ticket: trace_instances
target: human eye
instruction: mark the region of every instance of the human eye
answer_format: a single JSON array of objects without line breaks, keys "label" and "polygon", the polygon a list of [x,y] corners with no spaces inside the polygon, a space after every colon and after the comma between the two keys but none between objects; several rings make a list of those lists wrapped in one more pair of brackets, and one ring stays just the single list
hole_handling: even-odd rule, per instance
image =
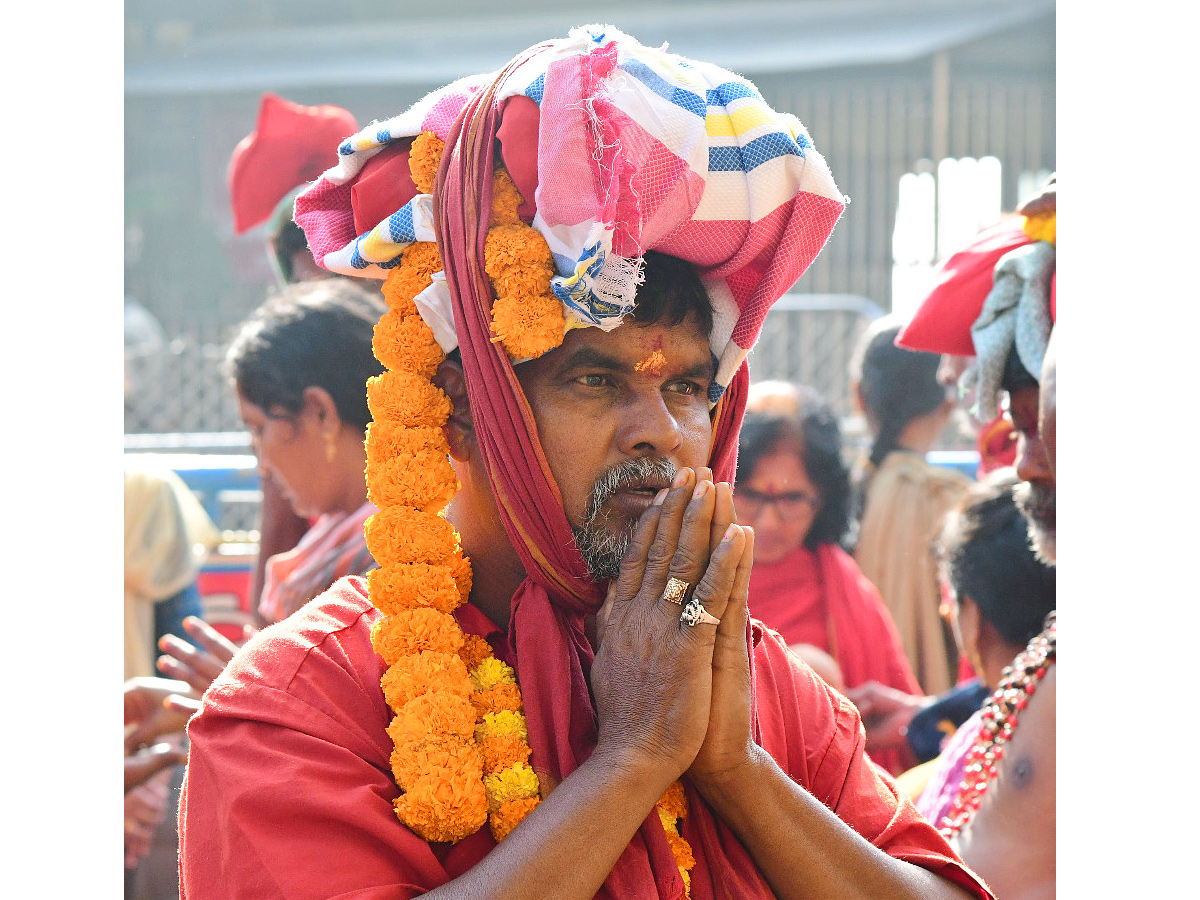
[{"label": "human eye", "polygon": [[699,381],[694,379],[678,379],[668,383],[664,389],[670,392],[686,396],[703,395],[707,396],[707,385],[703,384]]},{"label": "human eye", "polygon": [[575,382],[583,387],[596,388],[609,386],[613,383],[611,377],[605,374],[595,373],[586,373],[575,378]]}]

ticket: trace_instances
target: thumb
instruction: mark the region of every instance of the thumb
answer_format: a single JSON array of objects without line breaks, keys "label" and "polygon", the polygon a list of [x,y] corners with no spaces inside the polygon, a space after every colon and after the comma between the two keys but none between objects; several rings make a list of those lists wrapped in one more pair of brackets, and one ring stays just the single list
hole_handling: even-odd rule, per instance
[{"label": "thumb", "polygon": [[616,581],[614,580],[609,583],[605,600],[597,612],[595,621],[596,625],[596,643],[597,649],[602,645],[615,599],[616,593]]}]

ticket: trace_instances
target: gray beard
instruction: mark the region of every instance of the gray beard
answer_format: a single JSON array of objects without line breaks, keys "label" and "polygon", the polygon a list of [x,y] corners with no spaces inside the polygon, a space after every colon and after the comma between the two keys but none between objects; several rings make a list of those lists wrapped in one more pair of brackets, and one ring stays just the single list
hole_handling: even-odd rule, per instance
[{"label": "gray beard", "polygon": [[598,582],[614,580],[619,574],[620,566],[637,524],[636,520],[629,521],[621,528],[614,530],[609,527],[610,512],[604,508],[608,500],[621,490],[660,483],[669,484],[676,472],[676,466],[664,458],[635,458],[618,464],[605,471],[595,482],[587,505],[583,525],[573,529],[576,542],[592,578]]},{"label": "gray beard", "polygon": [[1030,482],[1023,482],[1014,489],[1014,499],[1017,506],[1027,520],[1031,545],[1039,561],[1051,566],[1056,566],[1056,493],[1039,484]]}]

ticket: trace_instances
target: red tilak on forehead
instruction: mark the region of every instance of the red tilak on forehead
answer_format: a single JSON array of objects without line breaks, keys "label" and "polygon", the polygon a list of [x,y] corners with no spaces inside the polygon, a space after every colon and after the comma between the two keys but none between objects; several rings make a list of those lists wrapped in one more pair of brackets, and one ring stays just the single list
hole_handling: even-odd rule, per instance
[{"label": "red tilak on forehead", "polygon": [[650,342],[651,348],[647,356],[635,365],[635,372],[647,372],[654,376],[661,376],[667,363],[665,355],[662,351],[665,342],[662,334],[655,334]]}]

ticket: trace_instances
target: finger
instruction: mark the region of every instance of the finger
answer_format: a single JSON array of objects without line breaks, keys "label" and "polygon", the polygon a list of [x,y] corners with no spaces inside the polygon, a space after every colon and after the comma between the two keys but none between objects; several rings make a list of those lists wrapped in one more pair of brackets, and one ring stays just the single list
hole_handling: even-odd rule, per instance
[{"label": "finger", "polygon": [[126,791],[143,783],[160,771],[181,761],[178,753],[165,746],[161,749],[157,746],[140,752],[134,756],[126,758],[124,766],[124,785]]},{"label": "finger", "polygon": [[612,609],[617,589],[616,582],[614,581],[609,583],[605,600],[597,612],[595,617],[596,639],[596,647],[598,648],[603,645],[609,617]]},{"label": "finger", "polygon": [[619,625],[627,613],[629,602],[637,593],[641,587],[648,555],[657,533],[658,524],[661,514],[661,505],[665,500],[666,492],[664,488],[654,499],[651,505],[640,517],[632,539],[623,556],[613,595],[613,603],[606,618],[606,627]]},{"label": "finger", "polygon": [[177,712],[190,716],[200,711],[202,704],[201,700],[183,695],[174,694],[168,697],[164,702],[166,707],[171,710]]},{"label": "finger", "polygon": [[662,595],[683,528],[684,519],[692,502],[697,483],[695,470],[683,466],[677,472],[663,503],[656,533],[649,552],[641,587],[641,593],[644,598],[655,600]]},{"label": "finger", "polygon": [[727,481],[715,484],[715,499],[712,523],[710,534],[710,553],[715,551],[723,538],[730,524],[735,524],[737,520],[733,500],[732,486]]},{"label": "finger", "polygon": [[[174,657],[201,675],[208,677],[210,681],[220,673],[228,660],[219,658],[206,650],[191,644],[171,634],[166,634],[159,641],[159,647],[164,653]],[[230,657],[237,651],[230,643],[231,652]],[[220,652],[225,652],[223,647]]]},{"label": "finger", "polygon": [[753,564],[754,531],[748,526],[731,525],[743,535],[743,544],[731,588],[729,592],[727,605],[719,617],[722,621],[718,631],[718,640],[734,641],[739,650],[745,647],[745,632],[748,616],[748,602],[749,586]]},{"label": "finger", "polygon": [[183,619],[183,628],[205,651],[224,662],[228,662],[237,651],[239,647],[203,620],[193,616]]},{"label": "finger", "polygon": [[[668,577],[678,579],[693,587],[700,581],[710,563],[712,552],[710,545],[710,531],[717,491],[711,480],[700,477],[707,469],[698,471],[697,481],[683,516],[680,534],[669,568]],[[667,607],[666,611],[678,616],[679,610]]]},{"label": "finger", "polygon": [[[706,612],[719,619],[724,615],[730,592],[734,586],[739,564],[746,538],[740,526],[731,524],[711,557],[705,570],[696,587],[693,598],[700,601]],[[689,626],[683,623],[681,618],[681,628],[692,630],[700,626]]]}]

